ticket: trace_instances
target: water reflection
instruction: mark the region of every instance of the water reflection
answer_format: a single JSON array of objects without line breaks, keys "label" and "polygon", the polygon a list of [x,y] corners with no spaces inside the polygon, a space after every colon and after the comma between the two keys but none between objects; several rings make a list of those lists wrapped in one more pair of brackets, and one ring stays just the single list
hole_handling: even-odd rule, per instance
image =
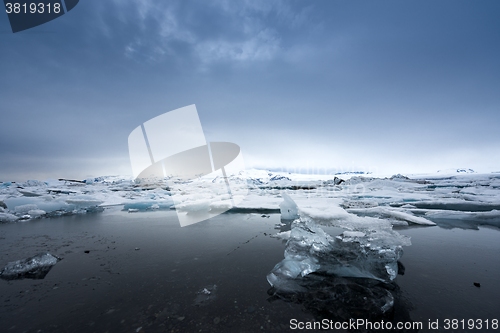
[{"label": "water reflection", "polygon": [[[297,285],[296,291],[291,292],[277,289],[273,287],[268,290],[269,302],[283,301],[302,305],[303,309],[314,316],[316,321],[327,319],[336,322],[347,322],[351,320],[364,319],[371,322],[390,322],[394,328],[400,322],[409,323],[413,322],[410,316],[411,304],[404,298],[401,290],[395,282],[386,283],[372,279],[360,278],[343,278],[315,272],[304,277],[293,280]],[[347,330],[351,332],[381,332],[381,330],[372,330],[365,328]],[[414,329],[403,329],[398,332],[418,332]]]}]

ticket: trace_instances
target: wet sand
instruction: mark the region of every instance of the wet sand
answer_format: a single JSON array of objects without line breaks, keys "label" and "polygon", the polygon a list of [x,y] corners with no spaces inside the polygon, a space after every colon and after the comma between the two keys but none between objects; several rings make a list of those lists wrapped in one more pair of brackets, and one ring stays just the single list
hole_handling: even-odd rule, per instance
[{"label": "wet sand", "polygon": [[[270,332],[289,331],[289,320],[312,321],[314,316],[299,305],[282,301],[269,302],[267,275],[274,265],[283,259],[284,242],[270,236],[278,231],[273,228],[280,219],[280,214],[271,214],[269,218],[254,214],[225,214],[188,227],[180,228],[174,211],[161,211],[129,214],[111,208],[102,213],[37,220],[0,225],[0,265],[47,251],[62,258],[43,280],[0,280],[0,326],[4,332]],[[412,246],[404,248],[403,263],[406,267],[405,274],[396,278],[412,320],[423,322],[425,328],[429,319],[500,319],[500,289],[497,284],[500,277],[500,231],[496,229],[465,230],[432,228],[404,228],[397,231],[412,237]],[[476,281],[482,283],[479,289],[472,284]]]}]

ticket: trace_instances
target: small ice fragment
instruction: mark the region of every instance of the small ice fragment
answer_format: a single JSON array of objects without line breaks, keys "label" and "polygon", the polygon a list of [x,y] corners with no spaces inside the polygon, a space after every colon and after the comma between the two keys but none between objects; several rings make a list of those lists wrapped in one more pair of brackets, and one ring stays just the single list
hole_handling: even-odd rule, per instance
[{"label": "small ice fragment", "polygon": [[49,253],[41,253],[29,258],[24,259],[12,262],[10,262],[4,267],[0,273],[0,278],[7,280],[11,280],[28,278],[33,279],[43,279],[47,275],[50,270],[60,259],[54,256]]},{"label": "small ice fragment", "polygon": [[139,212],[139,209],[129,208],[128,211],[128,213]]},{"label": "small ice fragment", "polygon": [[216,298],[216,294],[217,286],[215,285],[212,285],[205,287],[197,293],[197,295],[193,303],[197,306],[201,306],[206,305],[212,302]]},{"label": "small ice fragment", "polygon": [[290,230],[288,231],[278,232],[277,234],[273,235],[271,235],[271,237],[276,238],[287,240],[290,238],[291,231]]}]

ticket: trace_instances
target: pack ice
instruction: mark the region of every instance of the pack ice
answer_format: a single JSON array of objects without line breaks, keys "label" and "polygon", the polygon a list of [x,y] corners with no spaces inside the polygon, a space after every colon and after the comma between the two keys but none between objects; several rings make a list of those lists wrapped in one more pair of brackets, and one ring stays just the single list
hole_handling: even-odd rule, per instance
[{"label": "pack ice", "polygon": [[[394,226],[435,225],[446,228],[457,228],[476,229],[482,225],[500,227],[500,173],[478,174],[465,168],[429,175],[418,175],[411,178],[401,175],[396,175],[389,178],[378,178],[360,172],[338,175],[322,175],[300,174],[251,169],[228,175],[232,184],[246,184],[250,192],[232,193],[236,205],[228,212],[269,214],[280,212],[281,192],[291,193],[299,205],[304,216],[308,216],[315,221],[322,221],[324,216],[333,221],[332,217],[339,214],[345,217],[335,220],[341,223],[349,223],[352,227],[357,224],[378,223],[382,220]],[[32,180],[20,183],[0,182],[0,222],[11,222],[63,215],[98,212],[108,207],[119,206],[126,211],[137,212],[176,209],[196,212],[226,210],[227,201],[221,201],[225,187],[221,185],[220,194],[204,190],[204,182],[224,184],[226,180],[219,176],[213,179],[205,177],[180,184],[180,189],[187,188],[186,195],[180,195],[175,203],[172,199],[172,189],[165,186],[165,182],[158,183],[145,181],[137,182],[128,177],[106,176],[81,180],[51,180],[42,182]],[[283,218],[293,220],[298,214],[292,210],[282,213]]]}]

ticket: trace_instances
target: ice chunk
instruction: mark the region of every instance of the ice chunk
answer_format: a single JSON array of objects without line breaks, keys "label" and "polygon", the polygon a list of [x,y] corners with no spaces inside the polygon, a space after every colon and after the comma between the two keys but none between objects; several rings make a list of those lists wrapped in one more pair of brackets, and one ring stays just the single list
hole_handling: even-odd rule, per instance
[{"label": "ice chunk", "polygon": [[[390,223],[376,218],[360,217],[350,214],[331,201],[322,201],[323,206],[319,206],[317,199],[307,207],[298,207],[290,197],[286,196],[284,207],[297,207],[300,217],[293,222],[291,226],[290,236],[285,249],[285,259],[276,265],[267,277],[269,283],[278,290],[295,291],[301,291],[300,284],[295,280],[314,272],[328,276],[366,278],[387,282],[393,281],[398,272],[398,261],[402,254],[402,246],[411,244],[408,238],[394,231]],[[347,230],[334,238],[321,228],[319,224],[341,227]]]},{"label": "ice chunk", "polygon": [[0,213],[0,222],[14,222],[18,220],[20,218],[15,215],[9,213],[1,212]]},{"label": "ice chunk", "polygon": [[[400,210],[381,207],[377,207],[368,208],[348,209],[348,212],[363,216],[379,217],[386,218],[394,219],[411,223],[415,224],[433,226],[437,224],[423,217],[414,216],[411,212],[407,212]],[[395,225],[394,221],[390,221]]]},{"label": "ice chunk", "polygon": [[4,267],[0,273],[0,278],[7,280],[11,280],[28,278],[33,279],[43,279],[47,275],[50,269],[61,259],[49,253],[41,253],[32,257],[12,262],[10,262]]},{"label": "ice chunk", "polygon": [[47,213],[43,210],[38,209],[28,210],[28,215],[29,215],[34,218],[37,218],[42,216],[46,214]]},{"label": "ice chunk", "polygon": [[233,212],[254,213],[265,214],[276,213],[280,213],[279,205],[282,200],[274,197],[270,195],[264,195],[264,196],[253,194],[247,196],[232,209]]},{"label": "ice chunk", "polygon": [[98,206],[103,203],[103,201],[96,199],[91,196],[85,195],[78,195],[80,196],[75,196],[70,198],[70,199],[65,200],[67,204],[73,205],[77,208],[87,208],[94,207]]},{"label": "ice chunk", "polygon": [[290,238],[291,231],[290,230],[286,231],[278,232],[277,234],[273,235],[271,235],[271,237],[276,238],[287,240]]},{"label": "ice chunk", "polygon": [[195,214],[203,212],[208,212],[210,209],[210,200],[204,199],[200,199],[198,200],[194,200],[188,201],[184,203],[176,204],[176,210],[178,211],[185,212],[193,214]]},{"label": "ice chunk", "polygon": [[217,289],[217,285],[209,285],[197,292],[197,295],[194,301],[194,305],[199,306],[204,306],[212,302],[216,299]]},{"label": "ice chunk", "polygon": [[485,225],[500,227],[500,210],[494,210],[486,212],[471,212],[455,211],[437,210],[435,211],[428,211],[425,215],[435,221],[440,227],[445,228],[478,229],[478,226]]},{"label": "ice chunk", "polygon": [[[291,234],[285,252],[285,259],[286,265],[282,262],[275,266],[271,273],[278,277],[285,280],[299,276],[304,276],[312,272],[317,271],[336,276],[370,278],[382,281],[391,281],[396,277],[398,270],[397,262],[402,254],[402,245],[409,245],[409,239],[392,230],[384,230],[348,231],[334,238],[327,234],[311,220],[303,217],[293,223]],[[289,267],[302,268],[297,275],[294,271],[290,271]],[[304,260],[315,264],[302,265]],[[294,261],[296,265],[292,265],[289,261]],[[270,280],[277,280],[272,276]]]},{"label": "ice chunk", "polygon": [[35,210],[38,209],[37,205],[33,204],[23,204],[25,205],[20,205],[15,207],[14,209],[16,213],[23,214],[24,214],[31,210]]},{"label": "ice chunk", "polygon": [[281,215],[281,219],[284,220],[294,220],[298,218],[299,217],[298,212],[298,208],[295,202],[291,199],[289,195],[284,192],[282,192],[283,202],[279,204]]},{"label": "ice chunk", "polygon": [[173,205],[173,201],[169,199],[167,200],[151,200],[147,201],[131,202],[124,205],[124,210],[129,210],[131,209],[135,211],[144,211],[162,209],[170,209]]},{"label": "ice chunk", "polygon": [[76,195],[70,197],[66,196],[62,198],[57,197],[55,198],[49,195],[43,195],[45,196],[33,197],[18,197],[5,199],[5,202],[9,209],[19,215],[28,213],[31,210],[44,210],[49,216],[79,212],[93,211],[97,210],[102,201],[87,195]]}]

